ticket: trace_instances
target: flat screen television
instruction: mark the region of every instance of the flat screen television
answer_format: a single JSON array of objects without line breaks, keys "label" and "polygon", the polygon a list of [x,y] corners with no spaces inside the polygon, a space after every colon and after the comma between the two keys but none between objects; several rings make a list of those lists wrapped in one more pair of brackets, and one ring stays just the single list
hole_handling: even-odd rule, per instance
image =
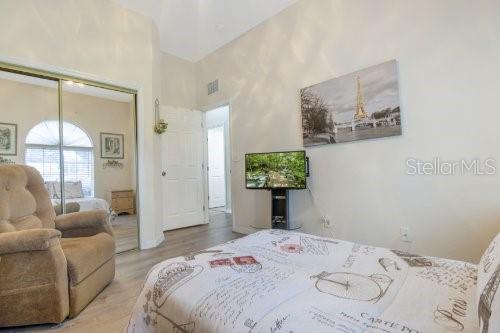
[{"label": "flat screen television", "polygon": [[307,165],[307,160],[305,151],[288,151],[286,152],[254,153],[245,155],[245,166],[246,188],[249,189],[306,189]]}]

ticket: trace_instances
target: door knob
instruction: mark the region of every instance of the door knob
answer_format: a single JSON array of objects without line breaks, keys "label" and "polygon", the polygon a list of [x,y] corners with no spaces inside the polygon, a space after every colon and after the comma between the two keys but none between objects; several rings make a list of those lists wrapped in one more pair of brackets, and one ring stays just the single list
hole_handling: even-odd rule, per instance
[{"label": "door knob", "polygon": [[166,177],[166,171],[162,171],[161,175],[164,177],[165,175]]}]

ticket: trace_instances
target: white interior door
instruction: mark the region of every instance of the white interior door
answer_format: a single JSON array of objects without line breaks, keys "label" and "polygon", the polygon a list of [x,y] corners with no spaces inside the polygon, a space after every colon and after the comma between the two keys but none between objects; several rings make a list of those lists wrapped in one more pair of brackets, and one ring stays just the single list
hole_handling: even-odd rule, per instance
[{"label": "white interior door", "polygon": [[209,204],[209,208],[222,207],[226,206],[226,195],[225,172],[225,153],[224,130],[224,125],[212,128],[208,128],[207,132],[208,156],[208,172]]},{"label": "white interior door", "polygon": [[170,230],[205,223],[204,211],[202,165],[203,161],[203,143],[202,112],[170,107],[161,107],[161,117],[167,120],[169,124],[167,132],[161,137],[163,169],[163,182],[164,230]]}]

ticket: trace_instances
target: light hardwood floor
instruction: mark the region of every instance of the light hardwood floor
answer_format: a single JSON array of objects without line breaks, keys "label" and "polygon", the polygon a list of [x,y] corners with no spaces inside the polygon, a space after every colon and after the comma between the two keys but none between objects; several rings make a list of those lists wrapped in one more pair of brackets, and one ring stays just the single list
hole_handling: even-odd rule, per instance
[{"label": "light hardwood floor", "polygon": [[85,309],[75,319],[67,320],[59,325],[40,325],[6,330],[16,332],[29,330],[43,332],[83,332],[87,333],[102,332],[123,332],[128,322],[129,316],[142,287],[144,280],[149,269],[158,263],[166,259],[179,256],[207,248],[243,236],[232,231],[230,214],[215,212],[210,215],[211,224],[170,231],[165,233],[166,241],[157,248],[141,251],[134,250],[117,255],[116,260],[117,265],[115,280]]},{"label": "light hardwood floor", "polygon": [[113,227],[115,239],[116,247],[116,252],[119,253],[138,248],[138,240],[137,219],[137,215],[121,215],[113,218],[111,223]]}]

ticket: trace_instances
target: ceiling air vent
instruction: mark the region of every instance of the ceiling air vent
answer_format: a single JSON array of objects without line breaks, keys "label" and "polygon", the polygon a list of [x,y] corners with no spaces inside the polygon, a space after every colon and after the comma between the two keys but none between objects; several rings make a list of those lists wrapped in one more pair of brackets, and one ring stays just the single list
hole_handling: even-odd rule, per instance
[{"label": "ceiling air vent", "polygon": [[218,87],[218,80],[215,80],[207,84],[208,95],[210,95],[214,93],[218,92],[219,88]]}]

